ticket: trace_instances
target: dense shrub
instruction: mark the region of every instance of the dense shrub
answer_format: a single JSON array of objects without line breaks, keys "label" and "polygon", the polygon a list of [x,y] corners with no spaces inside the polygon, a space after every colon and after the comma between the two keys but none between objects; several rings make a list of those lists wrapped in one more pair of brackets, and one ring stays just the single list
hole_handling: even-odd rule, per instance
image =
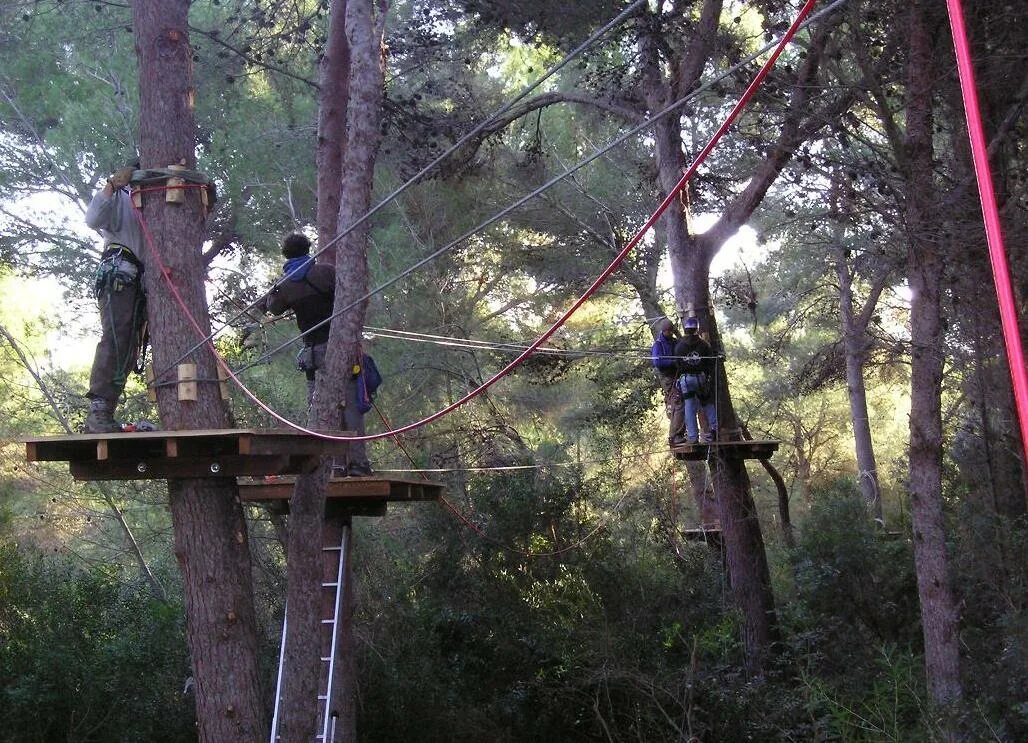
[{"label": "dense shrub", "polygon": [[123,584],[116,567],[98,565],[85,570],[59,558],[38,555],[9,545],[0,547],[0,735],[5,742],[36,741],[63,741],[115,743],[122,741],[195,741],[193,699],[184,693],[184,683],[190,675],[180,605],[155,601],[144,586]]}]

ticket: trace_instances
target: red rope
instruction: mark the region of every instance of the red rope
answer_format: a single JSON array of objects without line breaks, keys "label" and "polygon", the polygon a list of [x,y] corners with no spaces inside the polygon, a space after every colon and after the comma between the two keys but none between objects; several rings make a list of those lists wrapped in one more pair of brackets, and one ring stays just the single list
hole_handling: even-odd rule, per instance
[{"label": "red rope", "polygon": [[972,58],[961,0],[947,0],[948,9],[965,111],[994,279],[1007,355],[1012,381],[1023,447],[1024,461],[1028,464],[1028,374],[1018,326],[1017,308],[1012,285],[989,161],[985,133],[982,123],[974,74]]},{"label": "red rope", "polygon": [[[385,432],[360,436],[339,436],[311,430],[285,418],[260,400],[242,382],[217,353],[211,340],[207,344],[228,376],[255,404],[277,420],[293,429],[318,438],[336,441],[367,441],[390,437],[419,428],[443,417],[485,391],[520,365],[559,330],[567,321],[605,282],[643,238],[672,203],[709,155],[759,88],[784,49],[792,39],[817,0],[807,0],[795,19],[721,125],[657,208],[608,266],[589,287],[554,324],[534,341],[517,357],[474,390],[440,410],[422,419]],[[170,277],[161,262],[141,214],[139,218],[146,239],[166,279],[171,283]],[[203,332],[172,284],[174,296],[199,332],[201,339],[208,335]]]}]

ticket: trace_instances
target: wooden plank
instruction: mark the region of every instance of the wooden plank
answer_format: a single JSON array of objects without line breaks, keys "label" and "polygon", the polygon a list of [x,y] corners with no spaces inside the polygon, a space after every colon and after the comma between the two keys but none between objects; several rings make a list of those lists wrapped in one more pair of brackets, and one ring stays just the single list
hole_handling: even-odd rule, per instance
[{"label": "wooden plank", "polygon": [[[139,456],[136,450],[150,446],[163,447],[167,456],[185,455],[187,447],[231,446],[234,453],[239,453],[239,440],[245,438],[249,441],[250,453],[263,454],[334,452],[346,447],[347,443],[330,441],[290,429],[207,429],[203,430],[89,434],[74,434],[59,436],[22,438],[18,440],[26,444],[27,461],[68,461],[74,459],[96,459],[96,442],[107,441],[111,459],[118,457],[116,451],[127,449],[133,451],[132,456]],[[346,431],[330,431],[332,435],[353,435]]]},{"label": "wooden plank", "polygon": [[740,457],[746,459],[766,459],[771,457],[778,448],[780,442],[776,440],[748,440],[685,444],[671,447],[671,451],[678,460],[693,461],[705,460],[719,450],[725,455],[731,457]]},{"label": "wooden plank", "polygon": [[175,458],[179,456],[179,452],[178,439],[171,437],[173,438],[166,438],[165,443],[165,455],[170,458]]},{"label": "wooden plank", "polygon": [[96,459],[100,461],[108,459],[109,451],[108,439],[97,441]]},{"label": "wooden plank", "polygon": [[[442,492],[442,486],[438,483],[404,480],[397,480],[372,476],[356,478],[332,478],[328,483],[326,494],[327,500],[344,502],[357,501],[381,502],[398,501],[433,500],[438,499]],[[240,482],[240,498],[245,501],[287,501],[292,496],[295,480],[291,478],[276,478],[272,480]]]},{"label": "wooden plank", "polygon": [[683,530],[682,534],[685,539],[691,541],[720,541],[722,533],[720,529],[705,529],[701,527],[700,528],[688,529]]},{"label": "wooden plank", "polygon": [[190,363],[182,363],[178,365],[178,381],[177,392],[179,401],[196,401],[198,396],[197,381],[197,371],[196,364]]},{"label": "wooden plank", "polygon": [[306,464],[306,457],[300,460],[283,455],[279,456],[245,457],[235,455],[213,458],[187,458],[139,460],[135,462],[129,460],[94,462],[70,461],[71,473],[75,479],[88,481],[107,480],[176,479],[240,477],[246,476],[257,477],[273,474],[295,473],[298,467]]}]

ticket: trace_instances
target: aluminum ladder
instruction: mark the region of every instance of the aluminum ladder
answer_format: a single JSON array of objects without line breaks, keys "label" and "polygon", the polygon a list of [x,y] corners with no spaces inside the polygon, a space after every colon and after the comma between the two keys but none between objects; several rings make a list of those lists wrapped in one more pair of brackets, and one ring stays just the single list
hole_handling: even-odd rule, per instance
[{"label": "aluminum ladder", "polygon": [[[315,736],[315,741],[334,743],[337,716],[333,711],[334,678],[338,653],[340,619],[342,614],[345,583],[351,528],[348,523],[326,520],[322,535],[322,579],[321,584],[323,615],[320,621],[322,628],[329,631],[321,633],[322,653],[321,657],[322,667],[318,705],[318,720],[322,731]],[[282,687],[285,674],[285,643],[288,624],[288,605],[283,621],[270,743],[278,743],[282,740],[278,732],[282,697]]]}]

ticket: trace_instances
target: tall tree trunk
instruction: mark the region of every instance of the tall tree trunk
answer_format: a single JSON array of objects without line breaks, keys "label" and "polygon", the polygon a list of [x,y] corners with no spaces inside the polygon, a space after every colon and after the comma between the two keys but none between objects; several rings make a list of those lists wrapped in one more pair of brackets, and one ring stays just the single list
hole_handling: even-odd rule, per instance
[{"label": "tall tree trunk", "polygon": [[959,615],[953,591],[947,552],[942,501],[942,455],[941,384],[944,358],[941,319],[941,282],[943,268],[935,222],[930,210],[933,196],[933,63],[932,44],[925,17],[925,0],[912,0],[909,7],[905,163],[906,191],[905,216],[909,242],[908,275],[911,291],[911,330],[912,352],[910,434],[910,483],[915,562],[922,619],[927,680],[932,702],[941,707],[959,700],[962,695],[959,658]]},{"label": "tall tree trunk", "polygon": [[[870,316],[869,312],[855,313],[853,289],[853,276],[847,258],[847,251],[843,243],[844,229],[837,203],[832,203],[832,209],[835,220],[833,227],[833,249],[839,293],[839,302],[846,370],[847,393],[854,437],[858,471],[858,482],[864,501],[876,522],[884,527],[884,517],[868,409],[864,374],[869,344],[866,319]],[[870,301],[870,308],[876,304],[877,292]]]},{"label": "tall tree trunk", "polygon": [[[744,616],[743,639],[748,673],[757,674],[762,670],[768,649],[776,634],[774,605],[765,550],[748,477],[743,460],[715,455],[710,467],[734,599]],[[685,199],[665,211],[662,223],[667,242],[678,310],[681,316],[696,315],[713,348],[720,352],[721,346],[709,300],[709,266],[718,246],[694,238],[690,233]],[[662,73],[661,44],[652,33],[643,34],[640,40],[643,91],[650,111],[655,111],[684,94],[695,85],[712,48],[722,4],[719,0],[704,0],[696,35],[676,63],[672,61],[670,77]],[[654,129],[657,176],[660,191],[667,194],[676,186],[686,165],[681,136],[681,123],[678,117],[665,117]],[[739,428],[732,404],[723,365],[718,363],[715,376],[718,431],[724,435]],[[689,468],[694,494],[700,494],[702,511],[702,491],[697,468]],[[659,31],[656,15],[650,23]]]},{"label": "tall tree trunk", "polygon": [[[299,477],[291,503],[289,530],[289,618],[285,660],[287,672],[283,689],[282,740],[311,740],[315,730],[317,693],[321,664],[317,650],[320,541],[313,536],[321,533],[324,516],[325,490],[332,463],[327,457],[312,474]],[[335,235],[347,229],[369,210],[379,141],[384,79],[382,48],[383,19],[376,16],[373,0],[348,0],[345,9],[345,28],[351,53],[346,133]],[[360,338],[364,323],[368,282],[367,247],[369,228],[367,223],[347,234],[335,247],[336,281],[334,312],[340,313],[332,321],[324,370],[318,373],[310,423],[321,431],[341,428],[342,409],[352,393],[352,366],[359,361]],[[350,615],[353,607],[348,599],[339,629],[335,710],[339,712],[335,740],[351,742],[356,740],[354,692],[355,687]],[[348,597],[352,597],[352,571],[345,576]]]},{"label": "tall tree trunk", "polygon": [[[340,185],[346,137],[346,124],[348,104],[350,67],[350,47],[346,35],[345,20],[347,0],[332,0],[326,44],[320,67],[320,87],[317,155],[317,221],[319,248],[328,245],[337,233],[341,189]],[[335,248],[330,248],[320,256],[321,261],[335,263]]]},{"label": "tall tree trunk", "polygon": [[[257,657],[257,632],[247,531],[234,479],[228,479],[169,480],[170,504],[174,527],[175,552],[183,573],[188,640],[195,682],[200,740],[215,742],[237,741],[251,743],[267,736]],[[141,165],[146,168],[181,163],[194,169],[196,130],[193,112],[192,54],[188,36],[188,0],[137,0],[131,5],[139,67]],[[145,195],[143,212],[153,246],[168,270],[167,280],[151,255],[147,254],[145,277],[155,369],[168,368],[196,342],[198,334],[185,315],[188,310],[207,334],[210,329],[201,253],[205,216],[196,190],[187,191],[184,204],[167,204],[161,192]],[[200,384],[197,402],[178,402],[175,387],[159,387],[157,393],[162,425],[170,430],[230,428],[228,411],[216,384]],[[199,379],[218,379],[215,357],[205,348],[192,353],[187,360],[196,364]],[[167,282],[174,282],[186,308],[178,307]]]},{"label": "tall tree trunk", "polygon": [[[759,675],[764,667],[770,646],[777,638],[776,612],[764,542],[750,483],[744,460],[730,455],[728,448],[715,448],[710,461],[711,480],[719,511],[719,518],[734,601],[743,615],[743,641],[746,670],[752,675]],[[715,319],[709,308],[709,271],[711,250],[697,239],[686,256],[683,284],[676,285],[676,293],[682,306],[692,305],[715,353],[721,354],[723,350]],[[740,425],[733,405],[724,366],[719,360],[715,370],[715,402],[717,410],[719,436],[741,436]]]},{"label": "tall tree trunk", "polygon": [[[381,139],[381,121],[384,96],[384,3],[376,7],[374,0],[349,0],[346,18],[346,28],[352,54],[347,136],[338,225],[341,233],[370,210],[376,161]],[[319,376],[314,409],[323,423],[334,415],[318,403],[322,395],[331,401],[356,399],[352,367],[361,363],[360,343],[365,321],[369,277],[367,252],[370,224],[366,222],[349,233],[339,244],[336,257],[335,311],[350,307],[333,321],[326,363],[327,373]],[[339,693],[339,723],[335,739],[341,743],[355,743],[358,739],[356,731],[356,685],[351,616],[353,612],[353,571],[349,570],[345,580],[345,601],[339,639],[340,654],[335,680]]]},{"label": "tall tree trunk", "polygon": [[[320,622],[321,596],[321,539],[317,538],[324,527],[325,491],[331,472],[331,462],[324,462],[314,474],[299,477],[291,503],[287,529],[287,602],[288,620],[285,644],[282,695],[280,702],[280,724],[282,740],[311,740],[317,731],[320,686],[322,676],[321,648],[323,631]],[[326,246],[336,237],[340,198],[340,184],[345,146],[350,66],[350,47],[346,35],[346,0],[333,0],[330,8],[327,41],[320,67],[320,91],[317,151],[318,248]],[[332,246],[319,256],[319,261],[335,264],[336,249]],[[342,427],[338,418],[326,427],[334,430]]]}]

